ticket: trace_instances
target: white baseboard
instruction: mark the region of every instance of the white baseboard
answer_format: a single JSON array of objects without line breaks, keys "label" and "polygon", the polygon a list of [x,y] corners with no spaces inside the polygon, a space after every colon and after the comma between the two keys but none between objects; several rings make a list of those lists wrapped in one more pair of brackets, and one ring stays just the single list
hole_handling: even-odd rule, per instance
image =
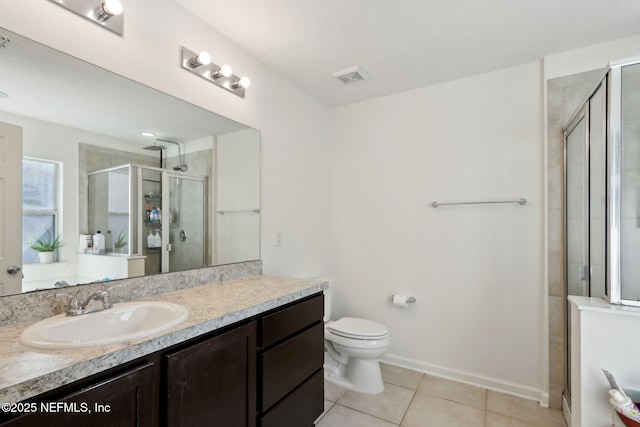
[{"label": "white baseboard", "polygon": [[425,373],[431,375],[448,379],[495,391],[512,395],[539,402],[541,406],[548,407],[549,403],[549,395],[547,391],[524,386],[518,384],[492,378],[469,373],[426,363],[389,354],[385,354],[380,360],[381,362]]}]

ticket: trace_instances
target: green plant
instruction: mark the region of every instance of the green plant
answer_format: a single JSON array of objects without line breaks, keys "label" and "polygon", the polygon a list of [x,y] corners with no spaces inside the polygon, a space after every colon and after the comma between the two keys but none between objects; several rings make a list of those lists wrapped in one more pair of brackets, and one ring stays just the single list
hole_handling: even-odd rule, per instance
[{"label": "green plant", "polygon": [[122,229],[114,242],[114,247],[117,248],[123,248],[128,244],[127,237],[126,229]]},{"label": "green plant", "polygon": [[38,252],[50,252],[55,250],[64,244],[60,241],[60,235],[54,237],[49,229],[45,228],[46,234],[39,237],[31,233],[28,233],[33,240],[28,240],[27,245],[34,250]]}]

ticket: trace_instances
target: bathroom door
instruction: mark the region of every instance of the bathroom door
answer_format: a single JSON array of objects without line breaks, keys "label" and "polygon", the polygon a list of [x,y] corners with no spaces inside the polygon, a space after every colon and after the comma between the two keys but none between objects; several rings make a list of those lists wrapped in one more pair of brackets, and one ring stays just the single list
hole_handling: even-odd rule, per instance
[{"label": "bathroom door", "polygon": [[5,193],[0,195],[3,201],[0,205],[0,291],[1,295],[20,293],[22,289],[22,256],[21,249],[23,244],[18,244],[22,238],[22,128],[20,127],[0,122],[0,192]]}]

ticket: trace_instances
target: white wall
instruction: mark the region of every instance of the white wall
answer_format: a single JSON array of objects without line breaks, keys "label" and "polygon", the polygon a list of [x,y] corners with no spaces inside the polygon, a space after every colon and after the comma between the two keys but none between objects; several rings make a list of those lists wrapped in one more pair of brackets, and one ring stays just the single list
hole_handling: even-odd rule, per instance
[{"label": "white wall", "polygon": [[[356,104],[332,111],[331,182],[331,274],[336,283],[335,318],[346,313],[375,320],[388,326],[393,340],[386,360],[421,370],[542,400],[546,391],[546,364],[543,263],[543,171],[542,68],[538,62]],[[431,208],[430,202],[514,198],[527,197],[527,205],[486,205]],[[387,299],[395,292],[416,296],[417,302],[405,310],[391,306]]]},{"label": "white wall", "polygon": [[[140,0],[126,3],[124,37],[120,37],[47,1],[39,0],[23,0],[19,2],[3,2],[0,26],[210,110],[260,130],[262,139],[262,257],[265,273],[298,276],[316,276],[328,273],[329,223],[327,124],[328,112],[326,108],[239,49],[233,43],[169,0]],[[238,73],[247,75],[253,80],[244,100],[181,69],[179,65],[179,45],[195,50],[209,50],[213,56],[231,64]],[[273,244],[276,230],[282,231],[284,245],[276,248]]]},{"label": "white wall", "polygon": [[[260,208],[260,149],[259,138],[254,130],[249,129],[218,136],[215,145],[215,174],[212,185],[215,185],[215,211],[222,210],[251,210]],[[259,255],[255,243],[260,241],[259,215],[252,213],[214,214],[215,239],[214,243],[214,263],[219,264],[225,264],[240,259],[247,260],[258,259]]]}]

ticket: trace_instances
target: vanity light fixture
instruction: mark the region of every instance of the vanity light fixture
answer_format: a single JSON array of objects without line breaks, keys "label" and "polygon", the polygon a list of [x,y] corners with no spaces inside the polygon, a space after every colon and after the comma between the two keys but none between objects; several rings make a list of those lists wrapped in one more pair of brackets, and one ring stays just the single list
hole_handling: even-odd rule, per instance
[{"label": "vanity light fixture", "polygon": [[119,35],[123,36],[124,18],[124,7],[120,0],[48,0],[54,3]]},{"label": "vanity light fixture", "polygon": [[246,77],[239,77],[234,75],[231,67],[226,64],[219,66],[212,62],[210,55],[205,52],[198,54],[184,47],[181,47],[181,67],[214,84],[243,98],[245,97],[245,89],[249,87],[251,81]]}]

